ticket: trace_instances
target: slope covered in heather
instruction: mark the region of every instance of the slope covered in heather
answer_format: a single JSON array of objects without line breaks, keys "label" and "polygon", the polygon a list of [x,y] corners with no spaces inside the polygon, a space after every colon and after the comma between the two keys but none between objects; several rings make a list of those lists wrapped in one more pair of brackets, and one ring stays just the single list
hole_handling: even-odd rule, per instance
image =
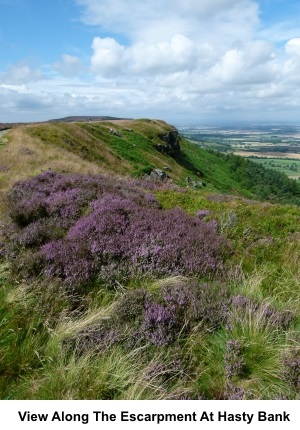
[{"label": "slope covered in heather", "polygon": [[[14,128],[0,149],[1,218],[0,233],[0,353],[0,398],[6,399],[299,399],[300,355],[300,315],[299,284],[300,229],[298,204],[299,188],[283,176],[271,177],[266,170],[256,169],[239,158],[205,151],[177,136],[173,127],[161,121],[138,120],[123,122],[34,124]],[[153,169],[162,169],[172,180],[150,179],[149,174]]]}]

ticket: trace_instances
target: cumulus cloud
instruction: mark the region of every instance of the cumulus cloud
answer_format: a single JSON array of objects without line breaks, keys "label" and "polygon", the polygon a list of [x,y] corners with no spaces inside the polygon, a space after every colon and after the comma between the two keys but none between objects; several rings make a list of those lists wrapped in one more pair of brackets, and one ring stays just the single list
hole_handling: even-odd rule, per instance
[{"label": "cumulus cloud", "polygon": [[77,76],[79,75],[86,70],[86,68],[82,62],[78,57],[67,54],[64,53],[60,62],[57,62],[53,64],[53,69],[55,70],[64,76]]},{"label": "cumulus cloud", "polygon": [[179,34],[175,34],[168,40],[155,43],[147,43],[142,41],[127,47],[118,43],[117,41],[111,38],[102,38],[98,37],[94,38],[92,45],[93,53],[91,60],[91,69],[93,73],[106,77],[124,76],[140,75],[151,75],[153,78],[153,72],[158,75],[194,69],[202,57],[206,55],[205,49],[200,49],[188,38]]},{"label": "cumulus cloud", "polygon": [[267,83],[275,79],[278,68],[275,54],[274,53],[271,44],[263,41],[256,41],[237,49],[238,48],[227,50],[221,59],[211,70],[212,77],[219,81],[236,85],[245,84],[262,84]]},{"label": "cumulus cloud", "polygon": [[180,71],[193,69],[197,66],[199,52],[197,46],[188,38],[180,34],[175,34],[169,40],[155,43],[150,43],[140,42],[132,46],[127,53],[128,60],[132,65],[132,69],[136,72],[144,71],[151,72],[156,72],[160,74],[177,72]]},{"label": "cumulus cloud", "polygon": [[99,73],[105,75],[114,75],[120,71],[122,67],[124,61],[123,56],[125,49],[125,47],[121,45],[113,39],[108,37],[104,38],[97,37],[93,39],[92,47],[94,52],[91,58],[92,69],[95,73]]},{"label": "cumulus cloud", "polygon": [[18,64],[9,66],[8,70],[0,76],[2,82],[7,83],[27,83],[33,81],[39,80],[43,78],[43,74],[41,70],[37,68],[33,68],[26,64]]},{"label": "cumulus cloud", "polygon": [[285,46],[285,51],[288,57],[286,61],[285,61],[283,65],[282,72],[283,78],[286,83],[290,85],[297,84],[297,86],[300,82],[300,38],[293,38],[288,41]]},{"label": "cumulus cloud", "polygon": [[287,42],[285,46],[285,50],[287,54],[295,59],[299,59],[300,61],[300,38],[293,38]]}]

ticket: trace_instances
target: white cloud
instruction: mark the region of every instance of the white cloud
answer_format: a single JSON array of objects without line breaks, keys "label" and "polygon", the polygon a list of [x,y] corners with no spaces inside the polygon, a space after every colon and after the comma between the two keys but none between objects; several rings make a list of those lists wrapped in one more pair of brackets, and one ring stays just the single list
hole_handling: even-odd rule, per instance
[{"label": "white cloud", "polygon": [[123,61],[123,55],[125,50],[124,46],[121,45],[112,38],[103,38],[97,37],[93,39],[92,47],[94,52],[91,59],[92,70],[96,73],[98,73],[109,76],[117,74],[121,70]]},{"label": "white cloud", "polygon": [[286,43],[285,49],[287,54],[294,57],[299,57],[300,59],[300,38],[293,38]]},{"label": "white cloud", "polygon": [[219,81],[236,85],[245,84],[260,84],[267,83],[276,78],[278,68],[275,55],[270,44],[263,41],[256,41],[237,49],[237,48],[228,50],[217,64],[211,69],[212,77]]},{"label": "white cloud", "polygon": [[10,84],[19,83],[27,83],[33,81],[39,80],[43,78],[43,74],[41,70],[37,68],[33,68],[26,64],[18,64],[9,66],[8,71],[0,75],[1,81],[5,83],[12,83]]},{"label": "white cloud", "polygon": [[[35,115],[44,115],[48,118],[76,114],[100,114],[120,116],[154,116],[169,120],[186,116],[217,115],[231,115],[240,116],[244,112],[254,117],[266,112],[281,114],[285,110],[290,113],[290,106],[299,106],[300,60],[300,39],[295,31],[284,22],[273,38],[270,29],[260,21],[259,2],[254,0],[143,0],[74,0],[81,8],[81,19],[88,25],[92,25],[94,36],[90,43],[91,51],[84,54],[80,51],[85,63],[78,57],[64,53],[59,61],[43,69],[47,74],[25,64],[13,66],[0,76],[0,98],[22,115],[26,106],[31,108]],[[289,36],[284,45],[276,45],[276,40],[281,40],[280,28]]]},{"label": "white cloud", "polygon": [[150,44],[150,43],[141,42],[134,45],[128,51],[128,60],[132,65],[133,72],[154,72],[161,74],[170,73],[192,69],[196,67],[198,60],[198,50],[196,45],[188,38],[180,34],[176,34],[169,40]]},{"label": "white cloud", "polygon": [[86,68],[82,62],[78,57],[63,53],[62,56],[61,62],[57,62],[53,64],[53,69],[60,73],[64,76],[77,76],[79,75],[86,70]]},{"label": "white cloud", "polygon": [[195,69],[199,61],[204,61],[209,54],[207,47],[198,48],[189,38],[179,34],[175,34],[168,40],[155,43],[138,42],[128,47],[122,45],[112,38],[103,38],[97,37],[93,39],[92,48],[94,52],[91,58],[91,69],[94,74],[106,77],[117,77],[122,78],[135,76],[135,77],[148,75],[152,77],[158,75],[173,73],[181,71],[187,71]]},{"label": "white cloud", "polygon": [[286,84],[293,85],[298,85],[300,82],[300,38],[293,38],[286,43],[285,47],[285,51],[288,57],[286,61],[283,64],[282,71],[282,75],[284,80]]},{"label": "white cloud", "polygon": [[[214,39],[215,35],[221,33],[223,40],[232,36],[247,37],[258,23],[258,3],[251,0],[211,0],[207,1],[191,0],[173,0],[171,4],[169,0],[76,0],[77,4],[83,8],[82,19],[86,24],[100,27],[105,31],[109,31],[117,34],[124,35],[132,41],[156,42],[168,39],[173,35],[179,33],[187,36],[191,35]],[[226,36],[222,30],[222,26],[226,32]]]}]

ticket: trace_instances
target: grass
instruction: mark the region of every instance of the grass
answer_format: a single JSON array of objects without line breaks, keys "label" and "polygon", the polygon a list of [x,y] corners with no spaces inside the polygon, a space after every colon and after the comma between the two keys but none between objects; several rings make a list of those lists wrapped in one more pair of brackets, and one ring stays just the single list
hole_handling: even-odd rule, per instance
[{"label": "grass", "polygon": [[50,169],[62,172],[78,172],[96,174],[105,174],[106,170],[101,166],[95,163],[83,159],[79,156],[50,142],[45,145],[38,137],[34,138],[28,134],[26,127],[21,127],[10,130],[10,137],[9,141],[1,151],[1,164],[2,168],[0,171],[0,217],[5,207],[4,195],[12,186],[17,181],[33,176]]},{"label": "grass", "polygon": [[[60,290],[53,296],[53,290],[48,292],[52,299],[52,313],[47,315],[49,299],[40,300],[44,289],[36,285],[34,289],[25,285],[12,286],[9,281],[9,268],[1,265],[1,309],[0,344],[1,362],[0,395],[2,399],[150,399],[195,398],[220,399],[227,395],[229,382],[243,391],[243,398],[254,399],[273,399],[284,395],[294,399],[298,392],[286,384],[282,378],[284,356],[294,347],[298,334],[292,327],[286,331],[280,330],[265,318],[265,308],[271,303],[261,299],[260,286],[264,275],[258,272],[241,283],[228,285],[233,294],[245,294],[260,301],[260,308],[231,309],[229,328],[223,327],[211,333],[200,324],[187,338],[178,339],[176,345],[164,348],[146,345],[128,350],[119,345],[101,353],[91,350],[81,355],[66,347],[68,339],[76,337],[83,329],[94,325],[110,315],[114,305],[111,299],[111,293],[102,293],[102,305],[93,310],[92,302],[83,314],[71,310],[69,299]],[[241,344],[242,371],[228,381],[226,374],[226,346],[229,340],[238,340]],[[167,363],[177,355],[184,364],[183,370],[177,369],[170,373]],[[155,291],[168,281],[147,285],[149,290]],[[120,294],[116,292],[115,301]]]},{"label": "grass", "polygon": [[[74,124],[50,124],[15,128],[10,132],[8,142],[1,147],[1,164],[7,167],[0,172],[0,188],[3,196],[0,202],[0,214],[6,213],[5,193],[15,181],[35,175],[50,168],[62,172],[127,175],[139,174],[151,167],[169,167],[173,180],[185,186],[182,190],[167,189],[152,191],[162,208],[180,207],[192,216],[199,210],[209,209],[206,220],[216,219],[218,231],[227,237],[232,247],[227,259],[227,271],[218,288],[224,288],[230,298],[227,319],[217,327],[211,327],[201,319],[190,329],[183,328],[171,344],[160,346],[145,342],[128,347],[126,343],[119,342],[106,349],[95,346],[81,352],[72,347],[86,331],[113,319],[116,306],[128,290],[144,289],[159,298],[163,287],[183,283],[185,278],[172,277],[156,279],[130,280],[125,287],[121,285],[114,289],[95,282],[74,296],[58,283],[43,281],[42,277],[29,280],[14,278],[9,265],[2,259],[0,266],[0,399],[226,399],[236,396],[245,399],[299,399],[300,392],[293,376],[300,377],[299,351],[300,311],[300,271],[299,267],[300,247],[299,207],[290,205],[282,205],[256,201],[229,173],[228,166],[211,152],[194,147],[192,143],[181,140],[182,154],[177,160],[159,153],[152,146],[160,141],[158,135],[170,131],[170,126],[160,121],[139,120],[124,123]],[[207,182],[207,186],[197,190],[186,189],[186,176]],[[280,319],[288,311],[292,320],[286,325],[266,316],[270,309]],[[233,300],[241,296],[247,305],[236,306]],[[111,135],[109,128],[117,129],[121,136]],[[228,366],[236,369],[229,375]],[[132,328],[128,325],[124,329],[126,333]],[[291,363],[285,357],[293,357]]]},{"label": "grass", "polygon": [[[65,150],[99,166],[105,169],[118,174],[124,174],[139,175],[151,171],[152,168],[162,168],[166,167],[171,171],[170,175],[175,179],[182,177],[187,173],[170,157],[164,156],[154,149],[154,144],[160,142],[158,135],[160,133],[164,134],[172,128],[166,124],[154,123],[149,125],[147,121],[138,121],[134,122],[126,121],[123,125],[107,122],[95,123],[49,124],[27,127],[25,132],[31,136],[37,138],[47,145],[52,145]],[[110,130],[117,131],[120,136],[113,135]]]}]

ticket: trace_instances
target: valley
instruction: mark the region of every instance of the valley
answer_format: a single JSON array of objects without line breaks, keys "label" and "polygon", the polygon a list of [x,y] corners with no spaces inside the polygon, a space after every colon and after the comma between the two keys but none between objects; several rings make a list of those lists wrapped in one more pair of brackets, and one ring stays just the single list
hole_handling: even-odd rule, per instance
[{"label": "valley", "polygon": [[298,179],[298,168],[300,170],[300,127],[295,125],[277,125],[279,124],[263,125],[257,124],[255,125],[246,125],[242,126],[238,125],[226,126],[180,126],[179,129],[184,136],[204,148],[214,149],[225,153],[228,152],[248,158],[253,161],[262,164],[268,168],[274,169],[286,174],[293,179]]}]

